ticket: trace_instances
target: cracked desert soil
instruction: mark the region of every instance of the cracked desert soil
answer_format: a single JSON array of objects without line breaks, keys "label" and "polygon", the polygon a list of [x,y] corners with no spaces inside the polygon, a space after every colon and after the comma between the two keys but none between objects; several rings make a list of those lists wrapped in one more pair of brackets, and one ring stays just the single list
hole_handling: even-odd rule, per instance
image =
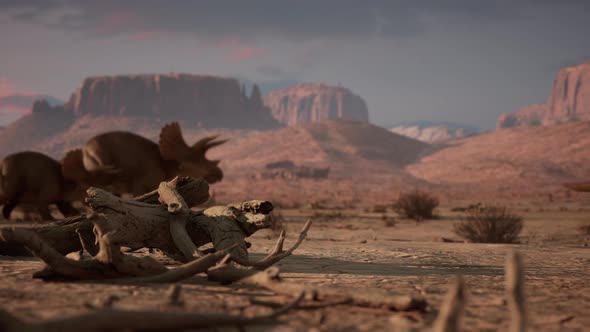
[{"label": "cracked desert soil", "polygon": [[[394,331],[406,328],[426,330],[435,318],[445,293],[457,274],[463,275],[467,285],[467,306],[462,323],[462,331],[505,331],[508,323],[508,313],[504,298],[504,280],[503,269],[506,254],[512,249],[521,253],[525,265],[527,302],[530,319],[530,331],[590,331],[590,236],[583,234],[577,229],[580,224],[588,221],[589,210],[574,202],[568,206],[544,206],[542,210],[523,209],[517,212],[524,216],[525,225],[519,245],[449,243],[438,241],[441,237],[458,239],[452,232],[452,225],[461,214],[452,212],[449,206],[440,208],[437,213],[442,217],[417,224],[413,221],[397,219],[395,226],[386,226],[381,213],[371,213],[358,209],[313,209],[309,208],[282,210],[281,214],[289,221],[287,245],[293,241],[299,229],[307,218],[315,220],[307,239],[293,256],[277,264],[289,280],[311,284],[338,285],[356,289],[360,292],[369,287],[388,289],[395,293],[425,296],[429,304],[426,312],[397,313],[383,309],[373,309],[341,305],[311,310],[294,310],[281,318],[282,325],[244,327],[244,331]],[[114,304],[115,308],[172,310],[162,306],[169,285],[115,285],[81,282],[67,283],[45,282],[31,278],[32,273],[42,267],[42,263],[32,258],[0,257],[0,303],[4,309],[25,320],[36,320],[90,311],[86,304],[114,295],[121,299]],[[285,302],[289,299],[258,289],[244,286],[222,286],[209,282],[202,276],[196,276],[183,283],[183,296],[187,310],[198,312],[219,312],[252,314],[268,312],[268,308],[249,304],[249,297]],[[253,256],[261,256],[272,248],[273,240],[270,231],[262,231],[251,238]],[[237,327],[217,330],[238,331]]]}]

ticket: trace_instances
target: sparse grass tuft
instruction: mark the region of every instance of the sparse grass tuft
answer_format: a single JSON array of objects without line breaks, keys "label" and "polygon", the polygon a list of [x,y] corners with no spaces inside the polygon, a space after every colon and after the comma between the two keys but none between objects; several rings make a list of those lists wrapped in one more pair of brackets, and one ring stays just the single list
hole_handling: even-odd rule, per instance
[{"label": "sparse grass tuft", "polygon": [[466,211],[467,213],[463,220],[453,225],[454,232],[459,236],[475,243],[515,243],[523,227],[523,221],[521,216],[511,213],[508,208],[501,206],[483,206]]},{"label": "sparse grass tuft", "polygon": [[434,216],[433,211],[439,204],[438,198],[428,193],[416,190],[408,193],[402,193],[397,201],[393,206],[394,210],[403,217],[413,219],[417,221],[421,221],[425,219],[432,219]]}]

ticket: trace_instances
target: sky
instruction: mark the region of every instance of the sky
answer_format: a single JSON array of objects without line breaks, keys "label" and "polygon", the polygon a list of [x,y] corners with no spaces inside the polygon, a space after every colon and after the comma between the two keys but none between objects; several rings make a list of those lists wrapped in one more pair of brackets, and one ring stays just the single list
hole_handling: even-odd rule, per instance
[{"label": "sky", "polygon": [[300,0],[296,1],[264,0],[157,1],[153,0],[0,0],[0,98],[10,95],[48,95],[66,100],[86,76],[138,73],[157,73],[180,72],[242,78],[265,84],[316,81],[343,86],[366,99],[372,123],[383,125],[422,120],[464,123],[486,129],[494,127],[498,114],[515,111],[523,105],[545,102],[558,69],[590,60],[590,44],[588,39],[590,8],[587,0],[515,0],[509,1],[451,0]]}]

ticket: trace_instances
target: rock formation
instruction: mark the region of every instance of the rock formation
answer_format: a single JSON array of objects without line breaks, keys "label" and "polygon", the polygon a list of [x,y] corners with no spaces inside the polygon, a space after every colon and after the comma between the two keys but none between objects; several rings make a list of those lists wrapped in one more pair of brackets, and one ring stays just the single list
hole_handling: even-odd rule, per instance
[{"label": "rock formation", "polygon": [[288,126],[292,126],[332,119],[346,119],[363,121],[367,122],[369,119],[367,107],[365,102],[361,97],[342,87],[335,87],[317,83],[302,83],[287,89],[281,90],[273,91],[263,98],[265,105],[270,108],[275,119],[281,123]]},{"label": "rock formation", "polygon": [[[51,107],[41,102],[36,104],[31,114],[27,114],[18,119],[4,128],[0,133],[0,158],[14,152],[33,149],[34,146],[48,140],[51,137],[66,130],[74,122],[74,117],[68,112],[64,112],[61,106]],[[61,155],[53,157],[61,158]]]},{"label": "rock formation", "polygon": [[4,93],[0,90],[0,125],[8,125],[24,115],[31,113],[31,105],[37,100],[43,100],[51,107],[63,104],[63,101],[53,97],[45,95],[29,94],[16,94]]},{"label": "rock formation", "polygon": [[455,139],[463,138],[478,133],[478,129],[470,126],[450,123],[420,122],[413,123],[401,124],[389,128],[392,132],[431,144],[436,143],[441,143]]},{"label": "rock formation", "polygon": [[506,128],[520,126],[527,126],[548,125],[576,120],[590,119],[590,62],[588,62],[577,66],[565,68],[558,73],[553,85],[550,95],[546,104],[537,104],[524,107],[515,113],[502,114],[499,118],[497,124],[497,128]]},{"label": "rock formation", "polygon": [[65,109],[72,112],[76,117],[85,115],[100,116],[143,116],[157,118],[163,121],[180,120],[189,125],[200,125],[204,127],[245,128],[270,128],[280,126],[272,117],[268,108],[263,105],[258,87],[255,85],[249,98],[236,79],[211,76],[180,74],[145,74],[96,77],[87,78],[66,104]]}]

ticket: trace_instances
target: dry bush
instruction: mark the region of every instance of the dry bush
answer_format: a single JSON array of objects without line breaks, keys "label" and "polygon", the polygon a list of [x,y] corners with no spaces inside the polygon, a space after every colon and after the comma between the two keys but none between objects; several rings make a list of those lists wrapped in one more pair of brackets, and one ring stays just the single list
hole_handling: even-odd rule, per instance
[{"label": "dry bush", "polygon": [[522,217],[512,213],[508,208],[501,206],[484,206],[469,210],[462,221],[453,225],[454,232],[459,236],[475,243],[515,243],[522,229],[523,225]]},{"label": "dry bush", "polygon": [[439,205],[439,200],[431,194],[417,190],[407,193],[402,193],[397,201],[393,206],[394,210],[401,216],[419,221],[426,219],[431,219],[434,217],[433,212],[435,208]]}]

